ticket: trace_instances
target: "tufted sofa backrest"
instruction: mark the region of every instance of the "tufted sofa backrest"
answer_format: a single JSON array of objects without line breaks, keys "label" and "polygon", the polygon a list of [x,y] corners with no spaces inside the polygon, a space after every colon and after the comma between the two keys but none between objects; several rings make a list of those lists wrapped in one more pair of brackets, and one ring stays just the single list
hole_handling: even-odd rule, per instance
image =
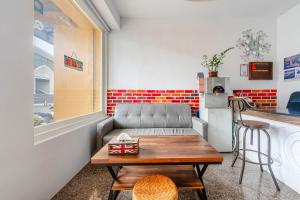
[{"label": "tufted sofa backrest", "polygon": [[118,104],[116,108],[114,119],[114,128],[118,129],[119,128],[192,128],[192,122],[191,109],[189,105],[185,104]]}]

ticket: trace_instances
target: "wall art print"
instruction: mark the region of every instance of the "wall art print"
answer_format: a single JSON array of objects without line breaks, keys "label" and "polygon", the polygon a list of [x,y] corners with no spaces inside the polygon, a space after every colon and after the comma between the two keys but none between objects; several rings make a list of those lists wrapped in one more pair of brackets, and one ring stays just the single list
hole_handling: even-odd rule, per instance
[{"label": "wall art print", "polygon": [[289,57],[288,57],[284,59],[284,80],[287,80],[300,79],[300,54],[296,55],[293,56]]}]

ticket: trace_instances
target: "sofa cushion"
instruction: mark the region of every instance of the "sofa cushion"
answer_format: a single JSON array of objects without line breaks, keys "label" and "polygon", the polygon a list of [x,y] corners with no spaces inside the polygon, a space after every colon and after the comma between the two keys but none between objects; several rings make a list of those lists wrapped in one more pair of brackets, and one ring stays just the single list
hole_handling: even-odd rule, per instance
[{"label": "sofa cushion", "polygon": [[139,136],[160,135],[199,135],[199,133],[193,129],[191,128],[147,128],[143,129],[115,129],[103,137],[103,145],[110,141],[113,137],[117,137],[118,135],[122,133],[126,133],[130,135],[131,136]]},{"label": "sofa cushion", "polygon": [[114,119],[114,128],[118,129],[123,128],[192,128],[192,120],[191,109],[189,105],[185,104],[118,104],[116,108]]}]

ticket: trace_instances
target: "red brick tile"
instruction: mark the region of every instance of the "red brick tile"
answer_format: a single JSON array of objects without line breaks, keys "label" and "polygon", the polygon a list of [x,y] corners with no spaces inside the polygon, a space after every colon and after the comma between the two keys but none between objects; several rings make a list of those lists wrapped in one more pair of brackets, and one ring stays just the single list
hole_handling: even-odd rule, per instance
[{"label": "red brick tile", "polygon": [[255,97],[251,97],[251,99],[255,100],[260,99],[263,97],[256,96]]},{"label": "red brick tile", "polygon": [[175,93],[175,90],[166,90],[166,93]]},{"label": "red brick tile", "polygon": [[161,94],[157,93],[152,93],[152,96],[161,96]]},{"label": "red brick tile", "polygon": [[136,90],[127,90],[128,93],[136,93]]},{"label": "red brick tile", "polygon": [[252,90],[252,93],[258,93],[262,91],[263,90]]},{"label": "red brick tile", "polygon": [[155,90],[146,90],[147,93],[155,93]]},{"label": "red brick tile", "polygon": [[132,96],[128,96],[127,98],[128,100],[131,99],[136,99],[138,97]]},{"label": "red brick tile", "polygon": [[[166,97],[166,99],[175,99],[177,97]],[[183,98],[184,100],[184,97]]]},{"label": "red brick tile", "polygon": [[191,101],[187,100],[182,100],[179,102],[184,103],[189,103]]},{"label": "red brick tile", "polygon": [[175,90],[176,93],[184,93],[186,91],[182,90]]},{"label": "red brick tile", "polygon": [[258,94],[256,93],[249,93],[247,96],[251,97],[258,96]]},{"label": "red brick tile", "polygon": [[165,93],[167,91],[163,90],[156,90],[155,93]]},{"label": "red brick tile", "polygon": [[258,96],[262,96],[260,97],[264,96],[268,96],[268,93],[258,93]]},{"label": "red brick tile", "polygon": [[274,93],[268,93],[268,96],[276,96],[278,94]]},{"label": "red brick tile", "polygon": [[149,93],[143,93],[142,96],[151,96],[153,94]]}]

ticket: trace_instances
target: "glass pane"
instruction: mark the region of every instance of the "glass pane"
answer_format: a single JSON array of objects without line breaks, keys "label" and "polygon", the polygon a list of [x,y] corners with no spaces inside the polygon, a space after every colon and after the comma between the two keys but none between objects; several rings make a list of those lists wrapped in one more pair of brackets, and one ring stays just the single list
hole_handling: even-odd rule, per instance
[{"label": "glass pane", "polygon": [[99,111],[100,105],[99,89],[100,85],[101,41],[101,31],[93,25],[93,24],[71,0],[34,0],[34,34],[33,38],[34,44],[34,78],[33,82],[34,86],[34,125],[36,126],[87,114]]}]

